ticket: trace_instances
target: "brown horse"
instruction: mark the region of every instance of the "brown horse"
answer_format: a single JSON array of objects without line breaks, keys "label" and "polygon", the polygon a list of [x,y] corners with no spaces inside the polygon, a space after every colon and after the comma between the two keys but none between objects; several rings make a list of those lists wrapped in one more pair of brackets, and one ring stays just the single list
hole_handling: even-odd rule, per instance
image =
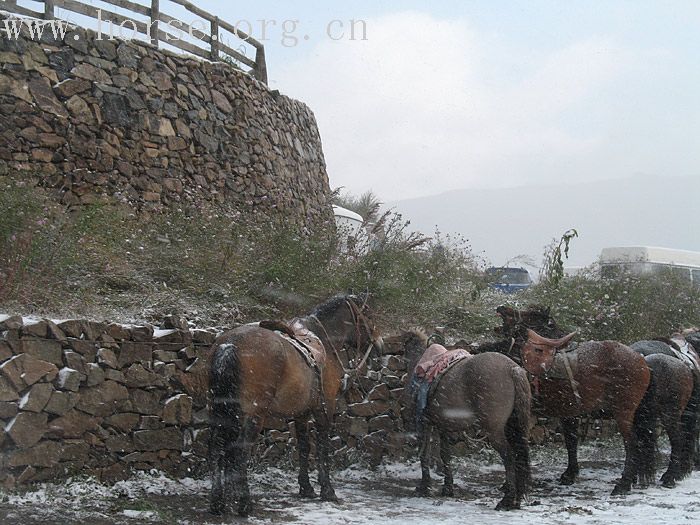
[{"label": "brown horse", "polygon": [[[528,440],[531,395],[525,372],[505,356],[492,352],[469,357],[457,362],[445,372],[434,387],[424,413],[425,424],[419,426],[420,453],[422,477],[416,492],[420,495],[428,495],[430,483],[429,457],[430,439],[432,427],[436,427],[440,434],[440,452],[445,474],[442,493],[445,497],[454,495],[453,477],[450,465],[450,451],[449,434],[477,427],[485,434],[490,444],[501,456],[506,472],[505,494],[495,509],[506,510],[519,508],[522,498],[530,487],[530,469]],[[405,356],[409,365],[409,370],[413,370],[426,349],[427,339],[423,332],[414,330],[404,334]]]},{"label": "brown horse", "polygon": [[635,433],[635,416],[650,383],[651,373],[643,356],[623,344],[613,341],[591,341],[580,344],[574,351],[562,352],[576,333],[557,339],[544,338],[528,328],[528,337],[521,350],[523,367],[535,377],[536,392],[541,401],[543,416],[563,418],[562,424],[569,454],[569,464],[561,479],[562,483],[571,484],[579,472],[576,443],[577,417],[601,410],[612,414],[623,437],[626,457],[622,476],[612,491],[612,495],[628,493],[637,472],[637,441]]},{"label": "brown horse", "polygon": [[[220,515],[225,509],[228,485],[232,485],[238,500],[238,515],[248,515],[251,505],[247,474],[251,446],[269,418],[294,419],[299,449],[300,470],[298,478],[301,497],[314,497],[314,491],[309,481],[308,470],[309,449],[308,426],[309,417],[314,416],[317,444],[316,450],[322,501],[334,501],[336,497],[329,478],[329,433],[336,407],[336,401],[347,375],[338,351],[344,347],[360,349],[372,343],[379,351],[383,344],[363,302],[354,296],[340,295],[317,307],[307,316],[293,320],[296,329],[308,330],[316,334],[326,351],[325,359],[318,358],[315,366],[287,339],[278,332],[255,324],[242,326],[220,335],[213,345],[209,384],[211,397],[209,461],[212,481],[210,511]],[[275,322],[267,324],[277,325],[286,332],[285,326]]]}]

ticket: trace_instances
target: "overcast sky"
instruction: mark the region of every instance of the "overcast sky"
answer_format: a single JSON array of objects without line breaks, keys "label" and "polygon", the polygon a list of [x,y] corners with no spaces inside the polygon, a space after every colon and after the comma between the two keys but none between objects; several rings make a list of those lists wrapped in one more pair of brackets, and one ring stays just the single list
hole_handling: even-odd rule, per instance
[{"label": "overcast sky", "polygon": [[[272,86],[311,105],[319,121],[331,184],[359,192],[373,188],[385,201],[418,196],[459,188],[503,186],[625,177],[638,173],[672,176],[699,175],[700,167],[700,2],[590,1],[471,2],[436,0],[429,2],[277,2],[256,0],[248,5],[209,1],[209,7],[230,19],[299,19],[297,47],[282,46],[281,31],[270,30],[267,50]],[[325,35],[326,25],[333,20],[361,19],[367,21],[367,41],[332,40]]]},{"label": "overcast sky", "polygon": [[[262,38],[261,20],[267,20],[266,46],[271,87],[309,104],[318,119],[332,187],[343,186],[356,193],[372,188],[385,202],[461,188],[508,186],[625,177],[639,173],[666,176],[695,176],[700,170],[700,1],[473,1],[445,0],[388,2],[375,0],[333,1],[199,0],[195,3],[231,22],[244,21],[240,28],[250,28],[254,37]],[[326,33],[330,22],[341,20],[347,32],[352,18],[366,21],[367,41],[333,40]],[[176,16],[184,12],[168,1],[161,0],[161,9]],[[331,35],[339,38],[341,29],[338,22],[331,25]]]}]

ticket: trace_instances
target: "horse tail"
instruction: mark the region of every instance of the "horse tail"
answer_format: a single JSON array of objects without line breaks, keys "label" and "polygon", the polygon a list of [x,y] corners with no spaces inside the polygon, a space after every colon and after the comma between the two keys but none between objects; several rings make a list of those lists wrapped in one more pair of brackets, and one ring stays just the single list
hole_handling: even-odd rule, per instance
[{"label": "horse tail", "polygon": [[636,441],[636,463],[639,482],[643,485],[654,483],[655,479],[656,447],[656,427],[658,416],[658,406],[656,397],[657,389],[657,383],[653,369],[650,366],[650,381],[646,392],[635,414],[634,423],[634,430]]},{"label": "horse tail", "polygon": [[529,453],[529,434],[531,407],[531,392],[527,374],[523,368],[515,366],[511,370],[515,395],[514,402],[514,407],[506,427],[506,435],[515,455],[516,479],[516,490],[519,495],[523,495],[527,493],[531,485],[531,473]]},{"label": "horse tail", "polygon": [[222,458],[227,444],[233,444],[237,439],[241,429],[240,382],[240,369],[237,349],[234,344],[221,344],[215,351],[210,365],[209,378],[210,408],[209,412],[210,434],[210,459]]},{"label": "horse tail", "polygon": [[683,434],[683,443],[684,449],[682,455],[681,475],[685,476],[691,473],[693,469],[698,463],[698,455],[700,452],[698,449],[698,438],[700,422],[700,378],[697,374],[693,373],[693,390],[685,409],[682,414],[681,419],[681,430]]}]

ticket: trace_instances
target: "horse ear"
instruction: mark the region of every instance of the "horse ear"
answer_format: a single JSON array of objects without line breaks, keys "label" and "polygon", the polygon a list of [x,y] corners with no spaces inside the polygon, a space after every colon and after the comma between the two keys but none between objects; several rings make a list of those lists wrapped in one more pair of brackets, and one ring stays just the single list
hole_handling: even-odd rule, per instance
[{"label": "horse ear", "polygon": [[550,317],[551,311],[551,306],[549,306],[545,308],[544,312],[547,317]]},{"label": "horse ear", "polygon": [[371,293],[368,290],[363,292],[358,295],[358,299],[360,304],[361,309],[363,310],[366,308],[368,303],[372,297]]},{"label": "horse ear", "polygon": [[514,318],[516,317],[514,309],[510,307],[503,305],[501,305],[496,308],[496,313],[501,317],[505,319],[506,317]]}]

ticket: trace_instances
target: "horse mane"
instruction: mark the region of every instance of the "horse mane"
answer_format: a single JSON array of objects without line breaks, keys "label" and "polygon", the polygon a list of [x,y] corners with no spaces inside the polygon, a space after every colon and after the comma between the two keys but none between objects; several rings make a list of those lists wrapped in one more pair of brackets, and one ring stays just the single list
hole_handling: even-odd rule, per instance
[{"label": "horse mane", "polygon": [[404,345],[408,345],[408,344],[413,342],[421,344],[423,348],[427,347],[428,337],[426,333],[422,328],[418,327],[414,327],[409,329],[404,332]]},{"label": "horse mane", "polygon": [[350,300],[357,304],[357,297],[350,294],[337,294],[326,301],[318,305],[312,310],[311,315],[321,318],[323,318],[333,314],[348,301]]}]

